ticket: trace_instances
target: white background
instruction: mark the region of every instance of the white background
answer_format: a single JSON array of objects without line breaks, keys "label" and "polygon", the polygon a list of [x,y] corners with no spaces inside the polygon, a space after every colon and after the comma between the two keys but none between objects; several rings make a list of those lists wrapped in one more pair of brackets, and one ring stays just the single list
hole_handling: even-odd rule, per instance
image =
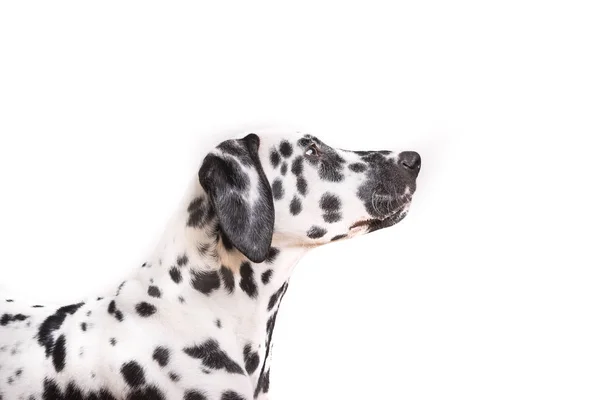
[{"label": "white background", "polygon": [[238,136],[257,129],[282,126],[311,132],[333,146],[356,149],[413,149],[421,152],[424,163],[412,209],[401,225],[362,238],[317,249],[303,260],[295,272],[276,327],[272,389],[273,399],[598,399],[600,395],[599,195],[600,71],[600,14],[590,1],[505,1],[317,3],[222,3],[218,8],[175,2],[3,2],[0,6],[0,287],[21,298],[69,301],[116,281],[139,263],[196,172],[199,154],[218,137]]}]

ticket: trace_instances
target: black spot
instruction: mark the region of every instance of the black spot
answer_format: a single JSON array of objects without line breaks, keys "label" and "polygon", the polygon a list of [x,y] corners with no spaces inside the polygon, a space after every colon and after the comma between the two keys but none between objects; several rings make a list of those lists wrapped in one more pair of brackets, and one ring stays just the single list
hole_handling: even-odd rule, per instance
[{"label": "black spot", "polygon": [[217,290],[220,286],[220,282],[219,275],[217,271],[199,271],[193,270],[191,276],[192,274],[191,284],[193,288],[206,295],[209,295],[212,291]]},{"label": "black spot", "polygon": [[306,196],[307,192],[307,183],[304,177],[300,176],[297,179],[296,186],[298,191],[301,195]]},{"label": "black spot", "polygon": [[340,182],[344,179],[344,175],[340,171],[340,167],[337,168],[331,165],[326,164],[322,162],[319,167],[319,177],[324,180],[334,182]]},{"label": "black spot", "polygon": [[302,210],[302,204],[300,199],[296,196],[294,196],[290,204],[289,209],[291,214],[295,216],[299,214]]},{"label": "black spot", "polygon": [[215,322],[216,326],[219,328],[223,327],[222,326],[220,318],[219,320],[218,318]]},{"label": "black spot", "polygon": [[214,339],[209,339],[201,345],[197,345],[185,348],[183,350],[187,355],[193,358],[201,359],[205,366],[214,369],[225,369],[227,372],[240,374],[244,374],[244,372],[240,366],[228,356],[225,352],[221,350],[218,343]]},{"label": "black spot", "polygon": [[33,305],[32,308],[42,308],[45,306],[41,305]]},{"label": "black spot", "polygon": [[137,303],[135,307],[137,313],[142,317],[148,317],[154,314],[157,310],[155,306],[147,302],[142,301],[144,302]]},{"label": "black spot", "polygon": [[11,303],[9,302],[14,302],[14,300],[12,299],[7,299],[4,301]]},{"label": "black spot", "polygon": [[184,400],[207,400],[207,398],[204,393],[196,390],[187,390],[184,394]]},{"label": "black spot", "polygon": [[288,164],[285,162],[283,162],[281,167],[280,169],[281,175],[285,176],[287,174],[288,168]]},{"label": "black spot", "polygon": [[81,326],[81,330],[85,332],[86,330],[87,332],[87,323],[83,322],[82,322],[80,326]]},{"label": "black spot", "polygon": [[342,218],[342,217],[341,213],[337,212],[332,212],[334,213],[327,213],[323,214],[323,218],[325,222],[330,223],[332,223],[340,221]]},{"label": "black spot", "polygon": [[59,372],[63,370],[65,366],[66,350],[66,340],[64,335],[60,335],[57,339],[53,349],[52,356],[52,361],[55,368],[56,372]]},{"label": "black spot", "polygon": [[280,143],[279,149],[283,157],[287,158],[291,156],[293,151],[292,145],[286,140],[285,140]]},{"label": "black spot", "polygon": [[347,237],[347,234],[339,234],[341,235],[337,235],[331,238],[331,241],[336,241]]},{"label": "black spot", "polygon": [[118,309],[116,308],[116,304],[114,300],[111,300],[107,309],[108,313],[114,316],[119,322],[123,321],[124,318],[122,312]]},{"label": "black spot", "polygon": [[155,386],[151,385],[144,388],[138,388],[130,392],[127,397],[127,400],[165,400],[164,394]]},{"label": "black spot", "polygon": [[84,303],[79,303],[70,305],[59,308],[55,313],[44,320],[40,326],[37,335],[38,343],[45,348],[46,357],[50,356],[54,343],[53,332],[59,329],[64,321],[68,314],[74,314]]},{"label": "black spot", "polygon": [[307,231],[307,236],[312,239],[315,239],[323,237],[327,232],[325,229],[317,226],[313,226]]},{"label": "black spot", "polygon": [[246,399],[234,391],[229,390],[224,392],[223,393],[221,397],[221,400],[246,400]]},{"label": "black spot", "polygon": [[113,346],[115,346],[117,343],[116,339],[113,337],[114,338],[110,338],[110,344]]},{"label": "black spot", "polygon": [[275,179],[272,185],[272,189],[274,200],[278,200],[284,197],[284,192],[282,182],[280,179]]},{"label": "black spot", "polygon": [[260,358],[257,352],[252,351],[252,347],[251,344],[247,344],[244,348],[243,355],[244,356],[245,368],[248,374],[250,375],[254,373],[258,367],[260,360]]},{"label": "black spot", "polygon": [[22,369],[18,368],[20,369],[17,369],[15,372],[15,374],[18,378],[22,373]]},{"label": "black spot", "polygon": [[361,154],[361,159],[365,162],[371,164],[377,164],[385,162],[386,160],[385,156],[380,152],[374,151],[368,151],[370,152],[365,152],[366,154]]},{"label": "black spot", "polygon": [[61,391],[55,381],[51,379],[45,378],[44,381],[42,397],[43,400],[59,400],[63,398]]},{"label": "black spot", "polygon": [[3,314],[1,318],[0,319],[0,326],[5,326],[9,324],[9,323],[23,321],[30,317],[19,313],[14,315],[10,314]]},{"label": "black spot", "polygon": [[225,288],[230,294],[233,293],[235,286],[234,276],[232,271],[231,270],[231,269],[224,265],[222,265],[220,271],[223,282]]},{"label": "black spot", "polygon": [[280,164],[281,158],[277,150],[273,149],[270,154],[270,161],[274,169],[275,168]]},{"label": "black spot", "polygon": [[266,260],[266,261],[268,264],[272,264],[280,253],[280,251],[279,249],[274,247],[270,247]]},{"label": "black spot", "polygon": [[156,286],[152,285],[150,285],[148,289],[148,295],[152,297],[159,298],[161,297],[161,293],[160,289]]},{"label": "black spot", "polygon": [[177,265],[181,267],[187,265],[187,264],[189,260],[187,254],[183,254],[183,255],[178,256],[177,261]]},{"label": "black spot", "polygon": [[254,277],[254,272],[249,262],[245,262],[241,264],[240,269],[241,280],[240,281],[240,287],[249,297],[254,298],[257,296],[257,288],[256,283]]},{"label": "black spot", "polygon": [[349,169],[354,172],[359,173],[366,171],[367,167],[367,165],[363,163],[353,163],[349,165]]},{"label": "black spot", "polygon": [[180,283],[182,279],[182,276],[180,271],[177,267],[173,266],[169,271],[170,276],[172,280],[176,283]]},{"label": "black spot", "polygon": [[271,311],[276,304],[283,295],[287,289],[287,283],[284,283],[270,298],[268,305],[268,311]]},{"label": "black spot", "polygon": [[327,192],[323,194],[320,200],[320,205],[321,209],[327,212],[334,212],[339,210],[341,206],[341,201],[337,195]]},{"label": "black spot", "polygon": [[294,175],[299,176],[302,174],[303,170],[303,160],[302,156],[297,156],[294,160],[292,164],[291,171]]},{"label": "black spot", "polygon": [[184,304],[185,302],[185,300],[183,296],[178,296],[178,299],[181,304]]},{"label": "black spot", "polygon": [[262,283],[266,285],[267,284],[269,283],[273,273],[273,271],[272,269],[268,269],[262,273],[261,278]]},{"label": "black spot", "polygon": [[130,361],[123,364],[120,370],[123,377],[127,384],[132,387],[136,387],[146,384],[145,376],[143,368],[135,361]]},{"label": "black spot", "polygon": [[164,367],[168,364],[169,360],[170,353],[169,350],[165,347],[159,346],[154,350],[153,355],[153,359],[160,365],[158,366]]},{"label": "black spot", "polygon": [[172,382],[178,382],[180,380],[180,376],[177,374],[173,372],[170,372],[168,375]]}]

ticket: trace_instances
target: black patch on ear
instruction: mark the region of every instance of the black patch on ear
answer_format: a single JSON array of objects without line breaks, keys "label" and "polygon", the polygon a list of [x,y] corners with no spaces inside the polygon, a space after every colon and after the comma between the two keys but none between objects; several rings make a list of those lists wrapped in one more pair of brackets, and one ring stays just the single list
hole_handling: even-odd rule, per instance
[{"label": "black patch on ear", "polygon": [[286,140],[285,140],[280,143],[279,149],[283,157],[287,158],[291,156],[293,151],[292,145]]},{"label": "black patch on ear", "polygon": [[325,229],[317,226],[313,226],[307,231],[307,236],[312,239],[317,239],[323,237],[327,232]]},{"label": "black patch on ear", "polygon": [[[199,182],[207,193],[219,220],[221,231],[241,253],[254,262],[262,262],[266,257],[272,240],[274,221],[274,215],[273,194],[258,157],[259,137],[251,134],[237,141],[240,148],[244,150],[244,156],[228,157],[224,158],[211,154],[206,157],[199,171]],[[236,160],[241,157],[250,161],[248,167],[253,169],[258,176],[257,187],[251,188],[248,174],[244,172]],[[257,192],[258,196],[254,204],[249,203],[248,196],[250,191]]]}]

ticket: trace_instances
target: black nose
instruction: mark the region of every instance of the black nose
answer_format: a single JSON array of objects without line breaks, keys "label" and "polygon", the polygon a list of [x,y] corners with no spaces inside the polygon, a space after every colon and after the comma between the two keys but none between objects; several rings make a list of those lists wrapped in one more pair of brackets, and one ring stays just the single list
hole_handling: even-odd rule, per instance
[{"label": "black nose", "polygon": [[407,151],[399,153],[399,164],[405,168],[411,171],[418,172],[421,166],[421,159],[420,155],[416,152],[412,151]]}]

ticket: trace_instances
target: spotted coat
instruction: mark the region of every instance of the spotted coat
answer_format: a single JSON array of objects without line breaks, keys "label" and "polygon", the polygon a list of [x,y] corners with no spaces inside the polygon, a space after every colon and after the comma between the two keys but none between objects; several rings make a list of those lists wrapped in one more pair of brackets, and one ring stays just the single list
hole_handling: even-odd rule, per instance
[{"label": "spotted coat", "polygon": [[380,151],[355,152],[331,148],[313,136],[260,137],[251,133],[244,138],[225,141],[206,155],[197,174],[157,248],[113,290],[69,305],[29,305],[10,299],[0,300],[0,400],[49,400],[62,399],[111,400],[132,399],[237,400],[266,399],[270,387],[271,355],[276,318],[294,266],[307,251],[317,246],[367,233],[396,224],[407,214],[421,162],[417,153]]}]

